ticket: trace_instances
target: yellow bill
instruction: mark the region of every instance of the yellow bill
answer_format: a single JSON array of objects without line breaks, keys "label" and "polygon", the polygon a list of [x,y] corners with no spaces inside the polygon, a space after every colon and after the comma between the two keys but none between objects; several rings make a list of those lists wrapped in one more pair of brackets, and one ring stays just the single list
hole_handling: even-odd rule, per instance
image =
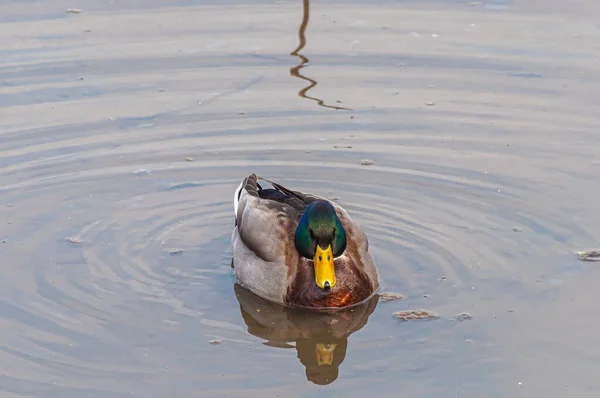
[{"label": "yellow bill", "polygon": [[334,355],[334,351],[336,347],[336,344],[327,344],[317,343],[315,347],[316,351],[316,358],[318,366],[326,365],[330,365],[333,363]]},{"label": "yellow bill", "polygon": [[336,283],[333,255],[330,244],[324,251],[318,244],[317,246],[314,258],[315,276],[317,286],[323,289],[328,290],[334,287]]}]

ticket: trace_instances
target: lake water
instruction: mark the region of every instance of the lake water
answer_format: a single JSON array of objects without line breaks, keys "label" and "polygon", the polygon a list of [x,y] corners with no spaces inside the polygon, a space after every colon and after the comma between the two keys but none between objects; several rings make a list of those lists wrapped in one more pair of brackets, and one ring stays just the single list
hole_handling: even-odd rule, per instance
[{"label": "lake water", "polygon": [[[600,3],[594,0],[370,1],[155,1],[0,1],[0,397],[7,397],[437,397],[598,397],[600,385],[600,322],[597,318],[599,263],[578,261],[576,251],[600,247],[600,73]],[[293,188],[337,199],[366,231],[385,291],[403,293],[404,300],[368,303],[352,311],[326,317],[288,311],[262,301],[237,286],[231,267],[232,196],[241,179],[254,172]],[[438,320],[399,323],[392,313],[411,308],[436,312]]]}]

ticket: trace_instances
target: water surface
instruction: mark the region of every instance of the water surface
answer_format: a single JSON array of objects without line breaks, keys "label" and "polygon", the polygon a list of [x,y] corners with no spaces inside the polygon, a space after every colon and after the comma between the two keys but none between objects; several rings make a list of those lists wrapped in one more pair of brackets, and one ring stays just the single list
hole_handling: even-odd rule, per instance
[{"label": "water surface", "polygon": [[[9,1],[0,5],[0,315],[0,390],[2,397],[398,397],[596,397],[599,391],[600,324],[596,316],[598,266],[577,261],[575,251],[600,246],[600,156],[598,11],[595,1],[343,1],[107,2]],[[367,303],[355,311],[317,318],[268,304],[238,288],[230,266],[233,190],[252,171],[292,187],[337,199],[365,230],[382,278],[382,290],[403,293],[405,300]],[[395,311],[421,308],[436,312],[441,318],[426,322],[399,322],[391,316]],[[473,319],[460,322],[455,317],[467,311]],[[84,11],[76,15],[64,11],[75,7]]]}]

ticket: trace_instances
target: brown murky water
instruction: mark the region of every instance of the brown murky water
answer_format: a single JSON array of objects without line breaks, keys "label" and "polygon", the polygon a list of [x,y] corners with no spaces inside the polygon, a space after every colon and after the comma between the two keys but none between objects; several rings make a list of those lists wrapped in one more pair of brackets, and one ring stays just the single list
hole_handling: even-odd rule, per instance
[{"label": "brown murky water", "polygon": [[[0,284],[0,392],[2,397],[494,397],[596,397],[600,391],[600,322],[597,316],[599,263],[578,261],[576,252],[600,247],[600,119],[596,116],[600,103],[600,4],[594,0],[468,1],[196,1],[8,1],[0,4]],[[237,286],[230,267],[233,192],[241,179],[252,171],[296,188],[337,198],[366,230],[382,277],[382,290],[403,293],[403,300],[373,301],[355,310],[321,318],[284,310],[257,299]],[[393,313],[421,309],[437,314],[433,320],[399,322]],[[68,8],[81,8],[83,13],[65,13]]]}]

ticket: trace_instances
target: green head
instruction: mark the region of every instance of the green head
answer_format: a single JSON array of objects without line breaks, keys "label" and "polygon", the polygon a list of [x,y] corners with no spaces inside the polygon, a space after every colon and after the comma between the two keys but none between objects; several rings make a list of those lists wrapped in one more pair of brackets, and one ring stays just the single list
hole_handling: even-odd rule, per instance
[{"label": "green head", "polygon": [[327,290],[335,286],[336,281],[335,276],[334,258],[339,256],[344,252],[347,243],[346,234],[341,222],[335,211],[334,207],[327,201],[314,201],[305,210],[300,220],[295,233],[295,246],[300,255],[306,258],[314,261],[316,283],[321,288]]}]

